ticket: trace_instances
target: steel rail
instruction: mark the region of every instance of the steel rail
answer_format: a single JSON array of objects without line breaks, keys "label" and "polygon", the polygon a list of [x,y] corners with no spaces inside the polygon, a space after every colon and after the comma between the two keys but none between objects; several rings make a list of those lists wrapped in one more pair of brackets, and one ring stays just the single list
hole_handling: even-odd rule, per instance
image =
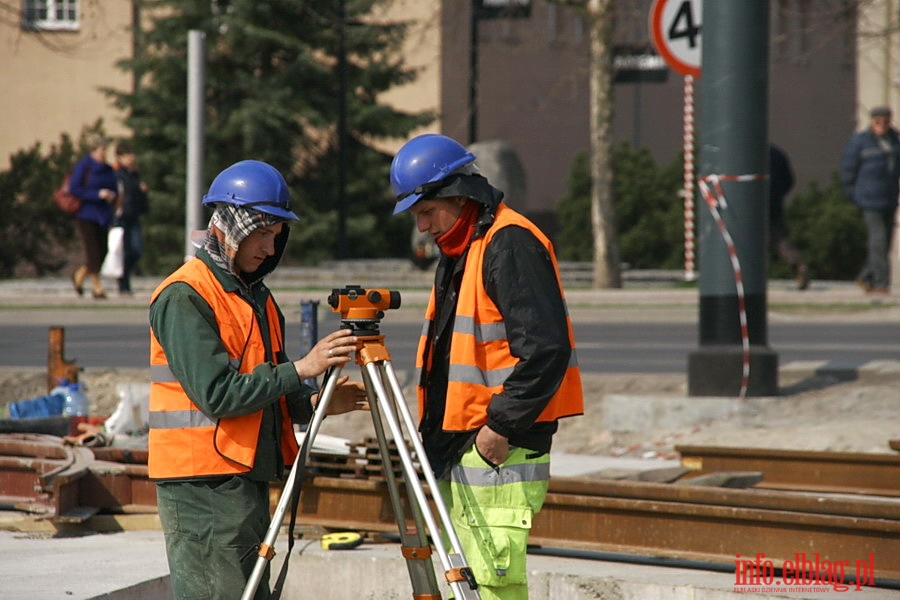
[{"label": "steel rail", "polygon": [[[751,559],[761,552],[779,568],[787,560],[794,560],[798,553],[817,554],[821,560],[873,561],[878,578],[900,579],[900,501],[880,498],[835,498],[815,494],[726,489],[577,478],[553,478],[543,510],[535,517],[530,541],[538,545],[717,562],[734,562],[738,556]],[[298,511],[298,522],[332,528],[390,532],[395,526],[382,481],[316,476],[306,482]]]},{"label": "steel rail", "polygon": [[714,446],[680,445],[674,448],[680,454],[682,466],[691,470],[681,481],[686,483],[689,478],[709,473],[735,471],[757,471],[763,474],[763,479],[755,487],[766,489],[891,496],[900,498],[900,454],[855,453],[719,447]]},{"label": "steel rail", "polygon": [[[26,512],[38,514],[56,523],[81,523],[99,512],[135,513],[156,512],[155,486],[147,477],[146,452],[117,449],[97,449],[97,453],[110,459],[98,460],[90,448],[65,445],[59,437],[39,434],[1,434],[0,439],[0,502]],[[136,464],[128,464],[129,459],[135,460]]]},{"label": "steel rail", "polygon": [[[557,477],[552,479],[543,510],[535,517],[530,542],[540,546],[735,564],[739,558],[751,560],[761,553],[777,567],[801,556],[808,560],[848,561],[849,567],[873,564],[876,578],[900,580],[900,498],[881,496],[839,495],[754,489],[736,489],[633,481]],[[44,506],[44,516],[56,523],[78,522],[100,511],[123,512],[155,512],[155,489],[147,477],[144,452],[113,449],[94,449],[107,460],[96,460],[89,449],[63,446],[58,437],[21,434],[0,434],[0,501]],[[296,517],[300,524],[336,529],[396,533],[397,524],[384,480],[372,473],[373,467],[363,453],[347,457],[313,456]],[[272,486],[272,494],[281,493],[277,486]]]}]

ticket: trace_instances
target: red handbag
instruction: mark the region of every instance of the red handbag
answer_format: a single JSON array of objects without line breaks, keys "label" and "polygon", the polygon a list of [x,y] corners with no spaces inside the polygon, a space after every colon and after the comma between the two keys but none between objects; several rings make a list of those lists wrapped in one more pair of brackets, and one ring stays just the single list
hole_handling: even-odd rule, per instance
[{"label": "red handbag", "polygon": [[73,214],[78,212],[82,205],[82,200],[69,192],[69,183],[71,174],[68,174],[59,188],[53,194],[53,200],[62,211],[68,214]]}]

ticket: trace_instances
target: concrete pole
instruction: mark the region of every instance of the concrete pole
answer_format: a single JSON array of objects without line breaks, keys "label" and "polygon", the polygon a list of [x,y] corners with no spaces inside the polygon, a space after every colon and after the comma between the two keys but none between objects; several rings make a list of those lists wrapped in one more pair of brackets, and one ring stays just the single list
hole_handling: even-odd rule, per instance
[{"label": "concrete pole", "polygon": [[185,263],[195,255],[195,248],[191,241],[191,233],[204,227],[201,201],[203,190],[205,145],[204,140],[205,117],[204,113],[205,103],[205,33],[198,30],[191,30],[188,34],[188,57],[187,140],[185,227]]},{"label": "concrete pole", "polygon": [[[777,355],[767,347],[767,232],[768,160],[768,48],[769,0],[743,0],[739,2],[704,0],[703,12],[702,74],[700,79],[699,126],[700,151],[698,175],[701,181],[706,176],[756,175],[746,180],[721,182],[728,206],[718,208],[732,239],[742,278],[747,322],[746,330],[741,325],[741,299],[729,248],[702,196],[698,200],[699,226],[699,349],[688,356],[688,394],[692,396],[721,396],[738,395],[744,382],[744,367],[749,365],[747,396],[777,395]],[[744,339],[749,339],[749,361],[744,352]]]}]

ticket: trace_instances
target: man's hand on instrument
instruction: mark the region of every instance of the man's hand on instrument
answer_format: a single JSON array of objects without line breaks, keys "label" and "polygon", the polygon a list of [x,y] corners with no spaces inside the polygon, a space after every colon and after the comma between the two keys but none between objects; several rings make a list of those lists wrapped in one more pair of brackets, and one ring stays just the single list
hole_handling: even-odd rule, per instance
[{"label": "man's hand on instrument", "polygon": [[320,375],[327,369],[331,367],[342,366],[351,360],[351,356],[356,348],[357,337],[352,335],[352,329],[343,329],[330,334],[318,342],[307,355],[293,363],[298,375],[301,380],[311,379]]}]

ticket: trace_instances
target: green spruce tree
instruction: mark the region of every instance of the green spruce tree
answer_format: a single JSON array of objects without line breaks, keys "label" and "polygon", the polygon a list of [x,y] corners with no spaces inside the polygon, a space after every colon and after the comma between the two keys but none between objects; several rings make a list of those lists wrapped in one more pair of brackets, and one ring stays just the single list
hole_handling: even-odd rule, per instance
[{"label": "green spruce tree", "polygon": [[187,122],[187,47],[189,30],[205,32],[205,187],[221,169],[242,159],[255,159],[270,163],[284,174],[293,192],[294,207],[303,222],[293,230],[285,262],[312,263],[341,255],[348,257],[398,256],[408,254],[408,222],[391,217],[392,200],[388,184],[389,155],[375,148],[375,142],[406,137],[414,129],[434,121],[431,114],[405,114],[379,102],[379,93],[414,80],[416,73],[402,62],[399,51],[408,24],[400,22],[386,23],[366,18],[380,0],[269,0],[263,3],[255,0],[144,0],[141,4],[147,25],[137,40],[137,57],[119,62],[121,67],[134,73],[136,84],[130,93],[106,90],[127,114],[126,123],[132,130],[143,176],[151,185],[151,211],[145,222],[145,269],[162,273],[181,263],[183,252]]}]

